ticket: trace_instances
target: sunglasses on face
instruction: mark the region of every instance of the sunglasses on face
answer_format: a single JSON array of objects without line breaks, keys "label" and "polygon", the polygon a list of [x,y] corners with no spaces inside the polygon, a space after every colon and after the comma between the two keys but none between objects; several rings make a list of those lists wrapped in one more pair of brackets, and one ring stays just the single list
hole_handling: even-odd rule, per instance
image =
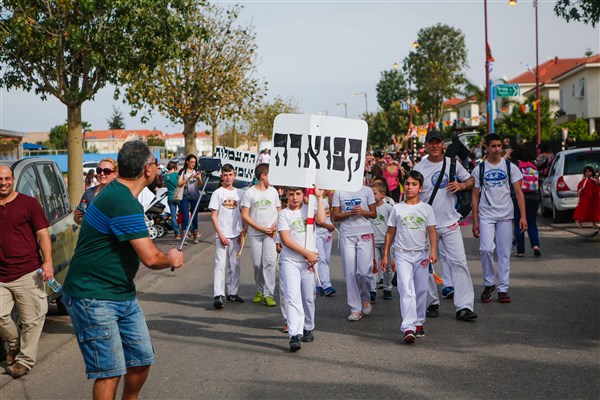
[{"label": "sunglasses on face", "polygon": [[115,171],[108,168],[104,168],[96,167],[96,172],[98,175],[102,173],[104,173],[104,175],[109,175],[115,172]]}]

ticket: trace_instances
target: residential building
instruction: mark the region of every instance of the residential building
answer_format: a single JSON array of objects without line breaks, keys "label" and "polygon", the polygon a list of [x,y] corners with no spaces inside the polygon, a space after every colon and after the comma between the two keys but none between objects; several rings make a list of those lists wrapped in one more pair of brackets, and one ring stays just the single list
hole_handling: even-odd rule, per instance
[{"label": "residential building", "polygon": [[[185,140],[183,133],[164,134],[165,147],[168,151],[176,154],[185,156],[184,152]],[[200,132],[196,132],[196,144],[197,154],[201,156],[212,155],[212,136],[205,131]]]},{"label": "residential building", "polygon": [[17,159],[23,158],[23,148],[22,144],[25,133],[13,131],[2,129],[0,129],[0,160]]},{"label": "residential building", "polygon": [[125,142],[133,140],[141,140],[147,142],[150,137],[154,136],[163,139],[163,135],[161,131],[157,130],[110,130],[90,131],[83,134],[84,147],[89,150],[96,150],[99,154],[118,153]]}]

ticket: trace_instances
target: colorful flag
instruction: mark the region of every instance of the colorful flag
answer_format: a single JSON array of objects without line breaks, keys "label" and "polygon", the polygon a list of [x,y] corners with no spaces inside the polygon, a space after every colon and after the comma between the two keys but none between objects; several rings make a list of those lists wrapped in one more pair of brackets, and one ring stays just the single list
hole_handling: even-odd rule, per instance
[{"label": "colorful flag", "polygon": [[416,113],[420,113],[420,108],[415,104],[414,106]]},{"label": "colorful flag", "polygon": [[525,67],[531,74],[534,74],[534,71],[532,67],[528,64],[521,62],[521,65]]},{"label": "colorful flag", "polygon": [[488,42],[487,44],[486,42],[486,61],[490,62],[490,63],[495,61],[495,60],[492,55],[491,49]]},{"label": "colorful flag", "polygon": [[401,100],[401,110],[409,110],[409,108],[408,104]]}]

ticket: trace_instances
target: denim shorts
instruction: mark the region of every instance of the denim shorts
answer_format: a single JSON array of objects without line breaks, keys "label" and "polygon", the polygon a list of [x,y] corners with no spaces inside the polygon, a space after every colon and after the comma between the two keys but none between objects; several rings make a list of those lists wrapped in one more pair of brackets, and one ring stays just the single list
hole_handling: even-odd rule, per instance
[{"label": "denim shorts", "polygon": [[73,298],[63,292],[62,299],[71,318],[78,343],[84,359],[88,379],[105,378],[119,376],[126,374],[126,369],[131,367],[152,365],[154,361],[154,351],[148,329],[143,312],[136,299],[124,301],[115,301]]}]

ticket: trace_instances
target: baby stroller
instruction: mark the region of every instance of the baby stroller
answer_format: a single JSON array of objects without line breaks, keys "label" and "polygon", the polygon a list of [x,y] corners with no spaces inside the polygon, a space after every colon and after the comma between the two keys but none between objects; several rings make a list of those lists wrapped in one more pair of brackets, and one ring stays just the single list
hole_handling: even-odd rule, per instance
[{"label": "baby stroller", "polygon": [[164,191],[154,198],[144,209],[144,213],[145,221],[152,241],[158,237],[161,237],[167,234],[167,229],[164,224],[168,217],[164,212],[166,207],[162,201],[165,199],[168,193]]}]

